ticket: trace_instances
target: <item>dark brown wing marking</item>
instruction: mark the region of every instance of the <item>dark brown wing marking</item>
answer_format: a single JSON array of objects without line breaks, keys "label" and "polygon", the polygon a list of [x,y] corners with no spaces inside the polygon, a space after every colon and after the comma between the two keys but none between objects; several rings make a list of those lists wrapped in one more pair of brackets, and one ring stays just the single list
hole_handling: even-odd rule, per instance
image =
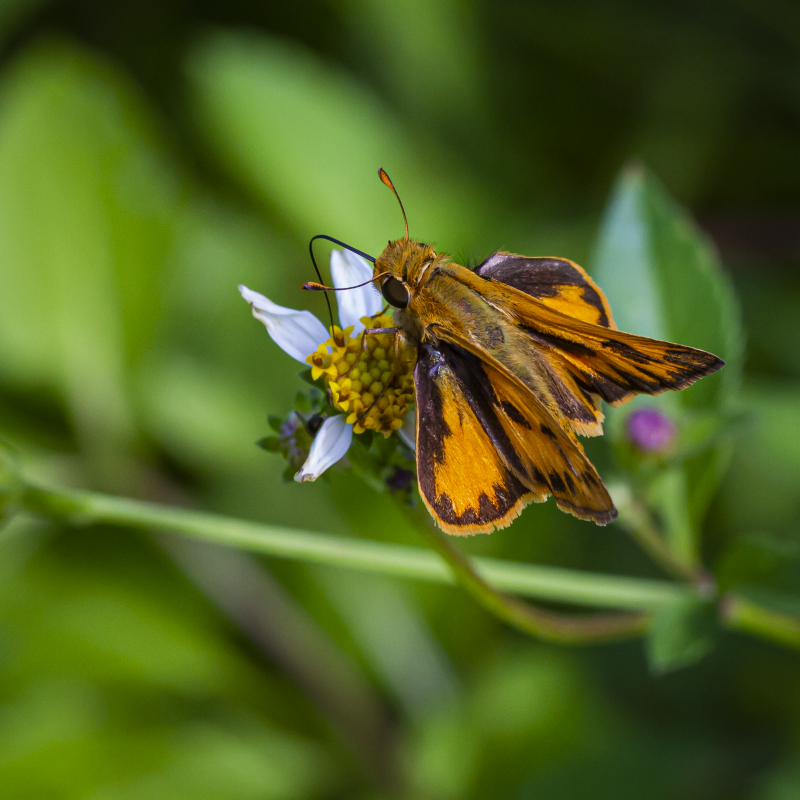
[{"label": "dark brown wing marking", "polygon": [[603,293],[580,266],[566,259],[547,257],[527,257],[498,251],[475,269],[475,274],[487,279],[503,283],[536,298],[551,307],[594,324],[615,328],[610,306]]}]

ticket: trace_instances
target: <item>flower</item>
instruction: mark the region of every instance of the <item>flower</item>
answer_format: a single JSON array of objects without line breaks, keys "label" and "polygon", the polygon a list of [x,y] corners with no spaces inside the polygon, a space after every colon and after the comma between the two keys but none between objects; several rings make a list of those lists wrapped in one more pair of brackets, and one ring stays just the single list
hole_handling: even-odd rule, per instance
[{"label": "flower", "polygon": [[367,282],[364,286],[336,293],[341,327],[334,326],[329,330],[310,312],[284,308],[244,286],[238,286],[243,298],[251,305],[254,316],[264,324],[273,340],[288,354],[302,363],[310,365],[312,380],[324,380],[330,405],[341,412],[326,419],[313,441],[307,460],[295,477],[299,481],[314,480],[347,453],[353,435],[369,429],[388,435],[401,428],[413,398],[413,352],[404,346],[395,357],[394,338],[391,334],[362,335],[365,328],[384,328],[393,326],[392,318],[381,314],[382,299],[371,283],[372,269],[366,260],[349,251],[332,251],[331,270],[334,285],[337,289]]},{"label": "flower", "polygon": [[664,413],[654,408],[642,408],[633,412],[628,419],[627,424],[628,435],[633,444],[643,451],[648,452],[661,452],[669,448],[673,441],[677,431],[675,423]]},{"label": "flower", "polygon": [[353,434],[353,426],[346,423],[344,415],[335,415],[326,419],[315,437],[311,446],[308,458],[299,471],[295,476],[295,480],[299,482],[314,481],[327,469],[341,459],[346,453],[351,443]]}]

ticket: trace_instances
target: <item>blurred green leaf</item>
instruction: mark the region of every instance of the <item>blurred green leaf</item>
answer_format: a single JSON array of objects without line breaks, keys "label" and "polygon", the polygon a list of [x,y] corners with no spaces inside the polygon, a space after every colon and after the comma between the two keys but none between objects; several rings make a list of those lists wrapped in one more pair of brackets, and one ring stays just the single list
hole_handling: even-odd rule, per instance
[{"label": "blurred green leaf", "polygon": [[35,13],[41,6],[46,4],[47,0],[0,0],[0,38],[6,39],[12,31],[16,28],[24,21]]},{"label": "blurred green leaf", "polygon": [[[478,49],[477,24],[474,6],[457,0],[430,0],[423,5],[411,0],[397,0],[389,4],[375,0],[348,0],[341,5],[359,34],[360,47],[371,52],[377,73],[385,76],[391,84],[393,95],[403,102],[405,108],[445,123],[478,124],[484,74],[475,55]],[[409,26],[408,19],[415,19],[415,24]]]},{"label": "blurred green leaf", "polygon": [[11,449],[0,440],[0,529],[14,513],[22,490],[22,484],[18,472],[15,455]]},{"label": "blurred green leaf", "polygon": [[652,624],[647,637],[647,653],[650,666],[655,673],[662,674],[693,664],[709,653],[713,648],[718,627],[715,603],[710,602],[688,601],[665,607],[654,612]]},{"label": "blurred green leaf", "polygon": [[0,270],[0,372],[11,385],[57,387],[62,393],[82,444],[103,461],[129,449],[137,429],[130,402],[126,368],[150,347],[158,314],[157,277],[169,248],[171,219],[179,199],[179,185],[157,142],[148,114],[135,88],[107,64],[71,45],[51,42],[28,50],[4,77],[0,93],[0,250],[4,255]]},{"label": "blurred green leaf", "polygon": [[648,486],[648,502],[657,513],[662,529],[674,552],[680,560],[694,564],[699,563],[699,547],[689,514],[687,478],[684,470],[679,466],[662,470]]},{"label": "blurred green leaf", "polygon": [[640,168],[628,167],[619,177],[605,212],[590,270],[611,304],[615,320],[620,329],[652,338],[667,339],[668,335],[665,302],[661,295],[657,263],[651,240],[651,232],[645,175]]},{"label": "blurred green leaf", "polygon": [[680,403],[700,408],[725,406],[739,387],[743,344],[738,306],[728,278],[722,271],[712,245],[652,174],[639,166],[626,168],[619,179],[606,212],[590,271],[608,297],[618,326],[623,330],[705,349],[722,357],[727,365],[720,372],[679,393]]},{"label": "blurred green leaf", "polygon": [[783,530],[797,538],[797,522],[800,511],[800,451],[796,443],[800,440],[800,383],[752,379],[746,383],[742,396],[745,421],[736,442],[730,468],[723,483],[719,508],[719,526],[740,534],[755,530],[776,531]]},{"label": "blurred green leaf", "polygon": [[753,534],[733,540],[720,557],[715,571],[721,592],[735,592],[754,602],[776,611],[800,616],[800,543],[776,538],[767,534]]},{"label": "blurred green leaf", "polygon": [[390,194],[380,186],[376,172],[381,165],[390,172],[410,213],[415,235],[438,242],[451,250],[474,246],[485,248],[479,236],[494,215],[502,219],[485,201],[485,190],[467,180],[460,163],[450,163],[448,151],[424,157],[408,137],[409,129],[365,87],[344,72],[295,44],[255,34],[220,33],[206,38],[190,55],[188,66],[199,121],[214,152],[231,174],[281,215],[303,239],[324,231],[376,255],[402,228],[399,210]]},{"label": "blurred green leaf", "polygon": [[[726,361],[725,368],[679,393],[668,393],[657,398],[639,397],[624,410],[610,413],[626,415],[640,405],[658,405],[677,417],[680,428],[686,428],[681,417],[685,415],[689,424],[698,411],[724,418],[731,408],[740,384],[743,344],[738,307],[729,282],[721,270],[713,246],[653,176],[638,165],[624,170],[612,195],[598,239],[591,272],[610,301],[617,324],[622,330],[697,347],[717,354]],[[724,470],[730,447],[724,439],[685,460],[682,469],[685,478],[667,480],[659,490],[660,505],[669,518],[668,535],[674,548],[685,555],[697,552],[697,531]]]}]

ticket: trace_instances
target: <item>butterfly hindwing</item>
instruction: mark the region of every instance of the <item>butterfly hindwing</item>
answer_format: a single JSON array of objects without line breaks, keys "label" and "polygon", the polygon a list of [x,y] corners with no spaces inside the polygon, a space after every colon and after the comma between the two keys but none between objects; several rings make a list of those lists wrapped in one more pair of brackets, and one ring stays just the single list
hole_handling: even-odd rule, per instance
[{"label": "butterfly hindwing", "polygon": [[545,500],[548,495],[554,495],[560,508],[583,518],[606,524],[617,516],[607,491],[581,449],[524,385],[511,379],[503,369],[450,342],[420,345],[415,374],[418,413],[417,458],[420,491],[425,503],[442,528],[451,533],[487,532],[508,525],[529,502]]},{"label": "butterfly hindwing", "polygon": [[[503,431],[482,397],[473,391],[471,376],[466,377],[449,350],[422,343],[415,368],[415,381],[417,416],[416,452],[419,488],[424,502],[441,528],[450,534],[473,534],[506,527],[535,497],[507,465],[498,450],[497,436]],[[501,446],[511,447],[502,441]]]}]

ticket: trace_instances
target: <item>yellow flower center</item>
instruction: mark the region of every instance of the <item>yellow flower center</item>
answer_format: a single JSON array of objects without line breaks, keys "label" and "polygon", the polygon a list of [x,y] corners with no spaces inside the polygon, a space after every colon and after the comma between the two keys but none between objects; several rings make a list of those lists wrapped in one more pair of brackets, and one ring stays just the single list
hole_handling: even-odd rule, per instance
[{"label": "yellow flower center", "polygon": [[[343,330],[334,326],[332,337],[321,344],[306,360],[312,369],[312,379],[317,380],[321,375],[330,393],[332,405],[348,414],[347,422],[353,424],[355,434],[370,429],[388,436],[400,428],[414,396],[412,371],[416,358],[415,352],[401,341],[396,355],[393,334],[376,334],[352,336],[353,330],[352,326]],[[394,326],[392,318],[386,315],[361,318],[367,328],[385,328]]]}]

